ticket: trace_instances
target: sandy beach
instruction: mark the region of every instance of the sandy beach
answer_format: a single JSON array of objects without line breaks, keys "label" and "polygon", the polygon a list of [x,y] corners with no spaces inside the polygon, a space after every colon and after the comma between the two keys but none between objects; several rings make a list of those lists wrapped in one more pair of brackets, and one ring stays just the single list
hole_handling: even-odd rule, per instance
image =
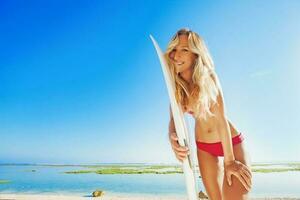
[{"label": "sandy beach", "polygon": [[143,197],[145,196],[134,196],[136,195],[130,196],[124,196],[114,195],[108,194],[101,197],[91,197],[85,196],[87,197],[81,196],[70,195],[48,194],[0,194],[0,200],[95,200],[99,199],[104,200],[183,200],[183,198],[181,197],[170,196],[170,197],[149,196]]},{"label": "sandy beach", "polygon": [[[49,194],[0,194],[0,200],[95,200],[99,199],[104,200],[184,200],[188,198],[185,198],[173,196],[168,197],[150,196],[127,196],[109,195],[105,195],[101,197],[89,197],[69,195]],[[269,198],[265,197],[267,198],[251,198],[251,200],[300,200],[300,198]]]}]

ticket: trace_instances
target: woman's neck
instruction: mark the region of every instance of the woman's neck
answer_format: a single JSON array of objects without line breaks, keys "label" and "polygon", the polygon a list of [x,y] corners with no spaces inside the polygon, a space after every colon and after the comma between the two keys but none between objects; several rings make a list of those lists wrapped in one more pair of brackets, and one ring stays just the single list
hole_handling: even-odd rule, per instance
[{"label": "woman's neck", "polygon": [[191,70],[187,70],[185,71],[180,73],[180,76],[190,85],[191,85],[193,81],[192,80],[193,71]]}]

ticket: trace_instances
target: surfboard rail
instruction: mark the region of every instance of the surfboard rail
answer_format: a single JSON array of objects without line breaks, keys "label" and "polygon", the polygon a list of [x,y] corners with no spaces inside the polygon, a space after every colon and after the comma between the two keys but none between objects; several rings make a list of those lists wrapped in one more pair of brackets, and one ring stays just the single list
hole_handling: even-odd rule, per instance
[{"label": "surfboard rail", "polygon": [[[189,147],[191,150],[189,143],[189,136],[187,126],[185,121],[183,112],[181,108],[178,104],[176,100],[175,93],[175,82],[174,82],[167,64],[162,51],[158,44],[152,35],[149,35],[152,41],[156,50],[162,69],[165,81],[167,88],[170,101],[171,109],[173,115],[175,127],[178,138],[179,145]],[[196,186],[196,182],[193,169],[192,163],[192,158],[189,154],[186,159],[183,160],[182,166],[185,178],[186,185],[188,197],[189,200],[198,200],[198,195]]]}]

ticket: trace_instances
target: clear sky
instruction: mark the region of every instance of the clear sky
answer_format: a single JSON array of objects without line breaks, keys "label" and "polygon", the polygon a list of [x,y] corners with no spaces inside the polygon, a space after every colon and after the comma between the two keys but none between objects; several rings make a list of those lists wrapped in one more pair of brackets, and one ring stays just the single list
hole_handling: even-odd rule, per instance
[{"label": "clear sky", "polygon": [[[228,117],[239,130],[244,133],[246,145],[253,161],[299,161],[300,121],[299,57],[300,47],[300,1],[198,1],[160,1],[156,0],[142,1],[75,1],[52,0],[48,1],[1,1],[0,8],[0,163],[72,163],[135,162],[175,163],[176,160],[168,142],[169,101],[159,62],[149,36],[153,35],[164,50],[172,35],[180,28],[188,27],[200,34],[205,40],[214,60],[223,89]],[[187,116],[190,126],[193,131],[193,123],[191,117]]]}]

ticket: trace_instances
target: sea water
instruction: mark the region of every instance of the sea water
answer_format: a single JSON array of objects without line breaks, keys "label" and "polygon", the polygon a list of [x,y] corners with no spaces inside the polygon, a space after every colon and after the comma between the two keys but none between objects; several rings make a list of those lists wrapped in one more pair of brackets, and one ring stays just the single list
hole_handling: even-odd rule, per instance
[{"label": "sea water", "polygon": [[[104,175],[92,173],[80,174],[66,174],[65,171],[86,170],[89,168],[66,166],[54,166],[0,165],[0,179],[8,180],[12,182],[0,184],[0,193],[52,193],[86,195],[90,195],[94,190],[98,189],[103,190],[107,193],[115,194],[144,195],[169,195],[184,196],[186,193],[185,183],[183,174],[118,174]],[[300,197],[300,171],[289,171],[285,172],[259,173],[260,172],[253,173],[253,184],[251,196],[256,197]],[[204,190],[204,186],[199,178],[199,190]]]}]

